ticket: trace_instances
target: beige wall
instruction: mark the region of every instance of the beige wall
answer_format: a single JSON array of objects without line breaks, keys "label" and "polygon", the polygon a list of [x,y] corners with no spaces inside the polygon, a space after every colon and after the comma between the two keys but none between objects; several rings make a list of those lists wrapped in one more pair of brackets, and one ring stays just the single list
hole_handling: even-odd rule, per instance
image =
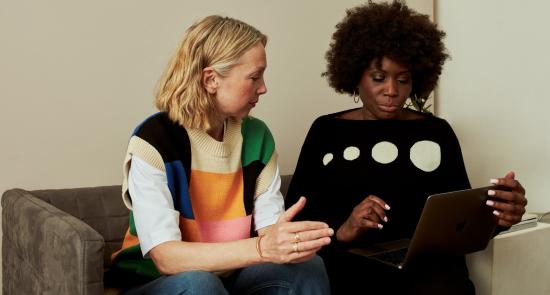
[{"label": "beige wall", "polygon": [[152,105],[154,87],[184,30],[195,21],[209,14],[221,14],[243,19],[269,34],[267,83],[269,92],[263,96],[255,114],[267,121],[275,134],[283,161],[281,165],[284,173],[292,171],[298,148],[309,124],[316,115],[346,107],[344,102],[352,100],[338,97],[329,90],[320,74],[323,70],[324,54],[334,25],[344,14],[344,8],[355,5],[361,1],[330,1],[318,6],[318,1],[162,1],[97,1],[87,2],[64,0],[45,1],[25,0],[4,2],[0,12],[0,34],[2,41],[0,60],[0,80],[2,152],[0,156],[0,191],[16,186],[30,189],[95,185],[121,183],[121,165],[128,137],[134,126],[155,110]]},{"label": "beige wall", "polygon": [[[363,2],[358,0],[328,1],[254,1],[250,0],[226,1],[164,1],[160,3],[149,1],[106,1],[78,2],[67,0],[39,1],[31,0],[5,1],[0,14],[0,36],[3,36],[0,58],[0,128],[3,140],[0,156],[0,191],[14,187],[23,187],[29,189],[101,185],[121,183],[121,165],[128,137],[134,126],[155,110],[152,105],[154,87],[184,30],[195,21],[209,14],[229,15],[249,22],[269,35],[267,80],[268,92],[253,113],[266,121],[273,131],[281,157],[281,169],[284,174],[292,172],[304,137],[310,124],[318,115],[356,106],[349,97],[335,94],[320,75],[324,70],[324,55],[335,25],[345,15],[345,9]],[[422,10],[431,12],[433,7],[430,0],[416,0]]]},{"label": "beige wall", "polygon": [[[2,41],[0,56],[0,132],[2,139],[0,158],[0,192],[12,187],[43,188],[82,186],[120,183],[120,167],[128,135],[134,126],[154,110],[152,103],[154,87],[169,57],[186,27],[203,16],[216,13],[240,18],[256,26],[269,35],[267,81],[269,90],[253,113],[267,122],[275,135],[281,158],[282,173],[292,172],[304,137],[312,120],[319,115],[355,106],[349,97],[335,94],[320,75],[324,68],[324,55],[336,23],[343,17],[345,9],[363,2],[358,0],[326,1],[255,1],[249,0],[219,1],[163,1],[161,5],[156,2],[131,0],[83,2],[68,1],[3,0],[0,12],[0,34]],[[443,29],[449,33],[446,42],[453,57],[445,67],[438,94],[437,112],[453,124],[462,142],[468,170],[474,185],[482,185],[489,178],[504,174],[508,169],[515,169],[528,191],[530,209],[536,211],[550,210],[549,153],[549,118],[543,114],[550,103],[544,96],[549,63],[548,19],[545,15],[550,3],[543,1],[526,2],[489,0],[483,1],[437,1],[436,14]],[[426,13],[432,13],[432,0],[415,0],[413,5]]]},{"label": "beige wall", "polygon": [[445,68],[439,87],[437,108],[438,114],[451,122],[460,139],[469,175],[473,185],[486,185],[491,177],[503,175],[509,170],[513,170],[527,189],[528,209],[532,211],[550,211],[550,205],[550,102],[548,90],[550,72],[550,35],[548,31],[550,24],[550,1],[462,0],[458,1],[437,1],[436,16],[441,26],[447,33],[446,44],[452,56]]}]

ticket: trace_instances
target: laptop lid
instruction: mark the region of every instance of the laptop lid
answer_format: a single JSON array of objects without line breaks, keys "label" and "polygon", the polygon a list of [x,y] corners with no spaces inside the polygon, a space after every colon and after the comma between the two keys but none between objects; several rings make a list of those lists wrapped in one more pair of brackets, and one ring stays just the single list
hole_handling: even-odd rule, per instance
[{"label": "laptop lid", "polygon": [[487,193],[489,189],[496,189],[495,185],[479,188],[436,194],[428,197],[421,216],[410,244],[408,256],[433,252],[451,255],[461,255],[481,250],[485,248],[492,237],[498,221],[497,217],[492,214],[493,208],[486,205],[486,201],[489,197]]},{"label": "laptop lid", "polygon": [[[498,219],[492,213],[493,209],[485,204],[489,197],[487,193],[488,189],[506,189],[498,186],[489,186],[479,188],[456,191],[431,195],[427,199],[413,236],[410,241],[403,261],[391,263],[400,268],[416,258],[425,254],[436,254],[461,255],[484,249],[493,235]],[[369,257],[375,255],[379,257],[377,249],[381,249],[385,252],[391,251],[391,242],[386,242],[362,249],[352,249],[350,252]],[[403,248],[403,243],[396,243],[397,248]]]}]

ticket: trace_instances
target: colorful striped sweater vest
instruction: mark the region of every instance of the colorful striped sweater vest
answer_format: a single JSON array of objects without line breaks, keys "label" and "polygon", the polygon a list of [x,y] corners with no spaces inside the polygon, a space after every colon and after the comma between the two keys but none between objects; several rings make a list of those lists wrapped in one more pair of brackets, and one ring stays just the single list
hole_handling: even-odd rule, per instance
[{"label": "colorful striped sweater vest", "polygon": [[[231,119],[226,125],[223,142],[217,142],[204,132],[196,130],[188,130],[171,121],[165,113],[161,112],[151,116],[136,128],[129,142],[123,169],[124,175],[122,193],[126,206],[132,209],[131,198],[128,189],[128,174],[132,156],[135,155],[152,166],[166,173],[169,188],[175,209],[180,212],[179,225],[183,241],[196,242],[221,242],[249,238],[253,233],[252,213],[255,198],[267,190],[275,175],[277,159],[273,137],[267,127],[261,120],[249,117],[240,122]],[[131,272],[143,277],[155,278],[161,276],[151,259],[143,259],[133,218],[133,211],[129,217],[129,227],[121,249],[112,255],[113,267],[124,271]]]}]

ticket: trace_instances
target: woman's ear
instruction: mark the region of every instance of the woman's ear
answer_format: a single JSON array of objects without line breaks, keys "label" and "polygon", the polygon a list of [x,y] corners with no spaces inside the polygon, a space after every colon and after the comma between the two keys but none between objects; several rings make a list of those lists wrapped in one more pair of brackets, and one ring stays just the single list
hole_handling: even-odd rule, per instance
[{"label": "woman's ear", "polygon": [[209,94],[215,94],[217,90],[218,86],[218,76],[215,70],[211,67],[207,67],[203,69],[202,76],[202,84],[203,86]]}]

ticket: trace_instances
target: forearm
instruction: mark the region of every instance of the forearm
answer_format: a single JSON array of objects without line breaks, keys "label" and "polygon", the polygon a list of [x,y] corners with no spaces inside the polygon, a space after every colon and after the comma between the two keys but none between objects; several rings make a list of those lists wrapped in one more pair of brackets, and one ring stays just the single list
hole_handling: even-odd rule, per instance
[{"label": "forearm", "polygon": [[163,243],[155,247],[150,251],[150,255],[154,262],[157,268],[161,273],[169,275],[192,270],[202,270],[211,272],[228,270],[240,268],[259,263],[264,262],[257,252],[256,245],[256,238],[247,239],[220,243],[204,243],[194,242],[172,241]]}]

